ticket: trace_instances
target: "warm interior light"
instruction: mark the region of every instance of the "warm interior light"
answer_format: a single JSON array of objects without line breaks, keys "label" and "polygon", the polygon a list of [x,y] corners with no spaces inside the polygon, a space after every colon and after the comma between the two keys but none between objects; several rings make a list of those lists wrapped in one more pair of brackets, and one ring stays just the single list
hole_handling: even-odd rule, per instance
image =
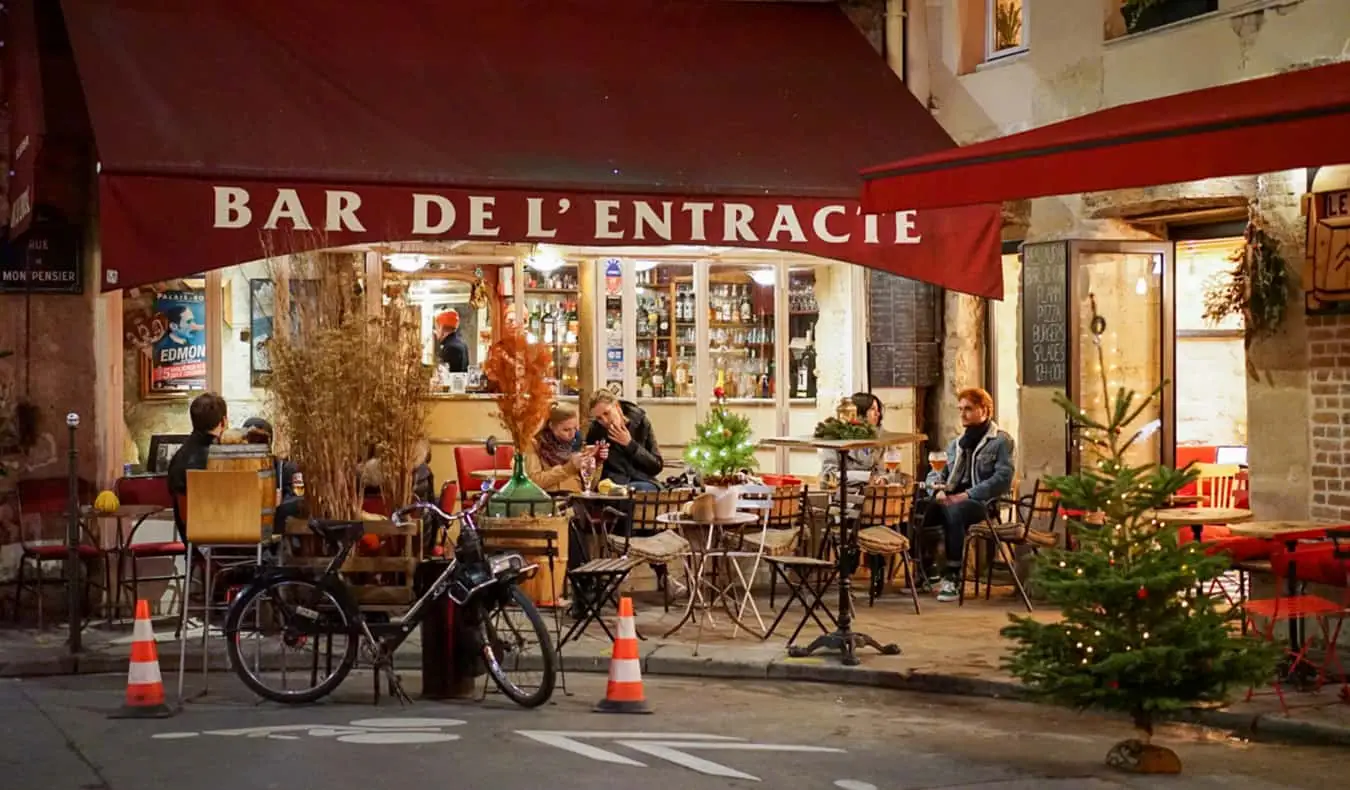
[{"label": "warm interior light", "polygon": [[635,270],[637,272],[645,272],[653,269],[659,264],[655,261],[645,260],[639,260],[634,262]]},{"label": "warm interior light", "polygon": [[1135,293],[1142,296],[1147,294],[1148,290],[1148,284],[1146,278],[1142,277],[1139,277],[1136,283],[1135,288]]},{"label": "warm interior light", "polygon": [[429,256],[424,254],[404,253],[396,253],[385,256],[386,261],[396,272],[411,273],[419,271],[427,266],[430,260]]},{"label": "warm interior light", "polygon": [[770,286],[774,284],[776,275],[774,269],[758,269],[749,271],[749,275],[754,282],[761,286]]},{"label": "warm interior light", "polygon": [[538,272],[545,273],[555,271],[564,265],[565,261],[560,253],[554,248],[543,245],[538,245],[535,250],[526,260],[528,266]]}]

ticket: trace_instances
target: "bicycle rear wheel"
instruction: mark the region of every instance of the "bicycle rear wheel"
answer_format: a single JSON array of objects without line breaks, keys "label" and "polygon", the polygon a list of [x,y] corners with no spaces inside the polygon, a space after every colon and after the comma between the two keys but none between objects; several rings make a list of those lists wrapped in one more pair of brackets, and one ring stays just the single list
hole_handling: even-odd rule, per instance
[{"label": "bicycle rear wheel", "polygon": [[[357,613],[349,611],[333,593],[306,579],[283,578],[246,591],[230,606],[224,626],[228,658],[235,673],[246,686],[261,697],[283,704],[304,704],[319,700],[337,688],[356,664],[360,640],[356,624]],[[253,648],[248,655],[242,650],[246,646]]]},{"label": "bicycle rear wheel", "polygon": [[[556,657],[544,619],[528,596],[517,586],[513,584],[492,599],[483,599],[480,632],[482,655],[488,673],[501,692],[521,707],[534,708],[544,704],[550,699],[556,684]],[[515,678],[516,674],[534,674],[537,669],[538,682]]]}]

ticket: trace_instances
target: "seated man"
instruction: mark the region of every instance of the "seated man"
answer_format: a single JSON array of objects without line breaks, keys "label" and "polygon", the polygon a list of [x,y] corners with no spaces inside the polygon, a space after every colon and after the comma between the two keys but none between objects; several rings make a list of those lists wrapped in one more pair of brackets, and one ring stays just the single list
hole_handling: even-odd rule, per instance
[{"label": "seated man", "polygon": [[189,409],[192,432],[170,460],[167,473],[167,484],[174,501],[174,519],[176,529],[181,540],[187,542],[185,522],[179,508],[179,499],[185,500],[187,493],[187,471],[192,470],[203,470],[207,468],[209,449],[211,445],[217,442],[227,427],[227,403],[219,394],[209,392],[198,396],[191,402]]},{"label": "seated man", "polygon": [[651,423],[643,410],[634,403],[623,401],[607,390],[599,390],[594,394],[591,404],[592,423],[586,435],[586,444],[599,444],[596,456],[603,464],[601,479],[608,479],[617,484],[628,486],[631,490],[648,491],[661,490],[657,480],[664,468],[664,464]]},{"label": "seated man", "polygon": [[957,394],[964,433],[950,442],[946,451],[948,462],[944,469],[931,471],[926,481],[930,490],[936,490],[936,498],[927,511],[926,523],[942,525],[947,567],[937,591],[937,601],[946,602],[958,600],[966,532],[969,527],[986,520],[988,503],[1009,494],[1014,474],[1012,438],[992,421],[993,403],[988,391],[978,388],[967,388]]}]

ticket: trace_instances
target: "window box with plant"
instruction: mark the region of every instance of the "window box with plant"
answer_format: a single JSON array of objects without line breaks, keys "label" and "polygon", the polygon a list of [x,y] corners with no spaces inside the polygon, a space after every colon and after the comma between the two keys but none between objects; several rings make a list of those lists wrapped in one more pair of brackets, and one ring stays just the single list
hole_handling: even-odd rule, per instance
[{"label": "window box with plant", "polygon": [[1213,12],[1218,10],[1218,0],[1122,0],[1121,11],[1125,21],[1127,34],[1134,34]]},{"label": "window box with plant", "polygon": [[986,0],[986,60],[994,60],[1021,52],[1026,49],[1026,14],[1023,0]]}]

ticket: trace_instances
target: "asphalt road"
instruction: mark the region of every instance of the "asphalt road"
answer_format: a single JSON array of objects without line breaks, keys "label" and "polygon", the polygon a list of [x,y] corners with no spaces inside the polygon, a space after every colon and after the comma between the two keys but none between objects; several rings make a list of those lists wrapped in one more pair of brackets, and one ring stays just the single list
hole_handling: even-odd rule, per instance
[{"label": "asphalt road", "polygon": [[1184,777],[1126,777],[1101,766],[1109,745],[1130,734],[1126,722],[1026,704],[813,685],[647,679],[653,716],[614,716],[589,712],[604,690],[604,677],[573,675],[567,679],[571,693],[538,711],[520,711],[494,695],[482,703],[369,704],[369,679],[355,676],[335,701],[297,709],[256,703],[228,677],[213,675],[217,693],[166,720],[108,720],[121,701],[123,678],[94,676],[0,682],[0,788],[7,790],[145,790],[162,787],[220,790],[323,788],[327,790],[366,790],[371,787],[432,787],[571,790],[598,789],[695,790],[757,786],[783,790],[917,790],[921,788],[1011,790],[1108,790],[1112,788],[1222,788],[1226,790],[1345,787],[1347,750],[1248,743],[1192,728],[1169,727],[1158,737],[1179,752],[1187,768]]}]

